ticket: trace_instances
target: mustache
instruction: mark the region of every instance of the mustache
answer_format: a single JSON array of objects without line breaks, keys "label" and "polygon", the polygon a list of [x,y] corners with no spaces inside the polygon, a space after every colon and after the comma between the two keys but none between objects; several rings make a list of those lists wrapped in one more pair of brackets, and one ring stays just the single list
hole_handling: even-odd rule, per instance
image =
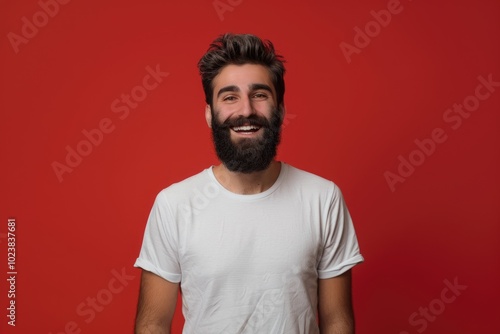
[{"label": "mustache", "polygon": [[225,128],[228,129],[232,127],[237,127],[245,125],[252,125],[262,127],[270,127],[270,123],[265,117],[261,117],[256,115],[251,115],[247,117],[241,116],[240,116],[236,118],[230,118],[226,120],[221,124],[220,125],[221,128]]}]

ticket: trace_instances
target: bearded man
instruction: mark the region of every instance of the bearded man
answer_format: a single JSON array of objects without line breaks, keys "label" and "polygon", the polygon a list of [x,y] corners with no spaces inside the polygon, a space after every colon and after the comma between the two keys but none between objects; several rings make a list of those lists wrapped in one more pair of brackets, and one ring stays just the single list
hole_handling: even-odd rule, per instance
[{"label": "bearded man", "polygon": [[[142,247],[135,266],[142,268],[141,286],[136,321],[136,334],[169,333],[179,290],[182,295],[182,310],[185,321],[183,333],[221,334],[252,333],[277,334],[354,333],[354,319],[351,295],[351,268],[362,261],[353,224],[340,190],[333,182],[275,160],[284,114],[284,59],[275,52],[273,44],[253,35],[226,34],[216,38],[198,64],[206,99],[205,119],[211,129],[216,153],[221,163],[160,191],[156,199],[147,223]],[[200,196],[204,196],[204,202],[200,206]]]}]

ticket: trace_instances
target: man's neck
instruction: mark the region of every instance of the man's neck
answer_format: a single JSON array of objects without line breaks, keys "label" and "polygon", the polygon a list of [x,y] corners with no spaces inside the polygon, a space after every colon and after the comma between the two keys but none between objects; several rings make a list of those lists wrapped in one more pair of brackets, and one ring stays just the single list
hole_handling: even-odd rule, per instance
[{"label": "man's neck", "polygon": [[281,163],[273,160],[267,169],[259,172],[255,172],[246,174],[246,173],[233,172],[229,170],[222,164],[214,167],[213,172],[216,178],[223,187],[234,193],[247,195],[260,193],[265,191],[272,187],[279,175],[281,170]]}]

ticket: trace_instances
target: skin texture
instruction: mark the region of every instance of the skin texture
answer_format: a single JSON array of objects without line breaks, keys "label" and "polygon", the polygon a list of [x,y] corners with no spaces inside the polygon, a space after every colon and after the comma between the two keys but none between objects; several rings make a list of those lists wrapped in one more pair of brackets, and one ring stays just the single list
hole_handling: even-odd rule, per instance
[{"label": "skin texture", "polygon": [[339,276],[327,279],[320,279],[318,282],[318,290],[320,330],[320,334],[354,334],[354,319],[351,294],[351,269]]},{"label": "skin texture", "polygon": [[140,296],[137,311],[135,331],[136,334],[169,334],[176,305],[179,288],[179,284],[169,282],[153,273],[143,270],[141,277]]},{"label": "skin texture", "polygon": [[[276,93],[273,87],[268,70],[261,65],[249,64],[242,65],[226,65],[213,82],[214,88],[213,107],[216,112],[215,116],[222,122],[229,118],[246,117],[255,114],[270,119],[272,111],[276,108]],[[136,323],[136,334],[162,334],[169,333],[179,290],[179,285],[167,281],[149,272],[143,270],[139,302]],[[354,334],[354,324],[351,297],[351,271],[347,272],[337,277],[319,280],[318,285],[319,313],[321,334]],[[221,164],[213,168],[214,175],[225,188],[237,194],[254,194],[262,192],[270,188],[279,176],[281,164],[274,159],[266,170],[245,174],[231,171]],[[231,139],[236,143],[243,138],[257,138],[263,134],[263,128],[253,133],[238,133],[231,130]],[[208,104],[205,109],[205,117],[209,128],[212,120],[212,109]],[[278,108],[282,118],[284,115],[284,109],[281,104]]]}]

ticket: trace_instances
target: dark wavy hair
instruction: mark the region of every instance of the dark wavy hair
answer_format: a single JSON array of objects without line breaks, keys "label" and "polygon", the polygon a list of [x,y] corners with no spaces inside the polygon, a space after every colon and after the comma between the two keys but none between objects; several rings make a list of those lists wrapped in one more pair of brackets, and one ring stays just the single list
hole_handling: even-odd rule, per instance
[{"label": "dark wavy hair", "polygon": [[207,51],[203,56],[198,63],[199,70],[205,95],[205,100],[207,104],[212,105],[213,99],[213,80],[221,71],[227,65],[257,64],[265,66],[270,72],[272,82],[277,94],[277,102],[279,107],[284,101],[285,86],[284,79],[285,69],[284,65],[285,59],[280,55],[276,54],[273,44],[268,40],[263,40],[254,35],[248,34],[237,34],[227,33],[220,36],[211,43]]}]

